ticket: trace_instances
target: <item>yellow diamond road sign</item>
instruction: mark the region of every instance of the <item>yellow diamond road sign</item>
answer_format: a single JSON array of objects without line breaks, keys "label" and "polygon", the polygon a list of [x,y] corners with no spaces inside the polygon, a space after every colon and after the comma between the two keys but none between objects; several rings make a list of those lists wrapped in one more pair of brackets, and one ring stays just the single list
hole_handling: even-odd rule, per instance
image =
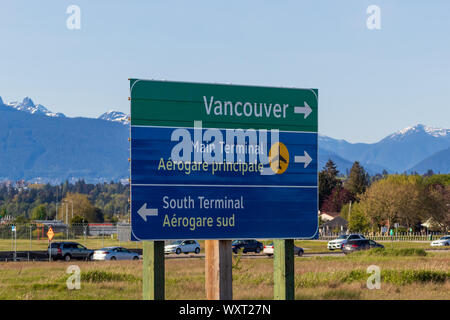
[{"label": "yellow diamond road sign", "polygon": [[52,240],[55,234],[52,228],[53,227],[50,227],[47,233],[47,234],[49,241],[53,241]]}]

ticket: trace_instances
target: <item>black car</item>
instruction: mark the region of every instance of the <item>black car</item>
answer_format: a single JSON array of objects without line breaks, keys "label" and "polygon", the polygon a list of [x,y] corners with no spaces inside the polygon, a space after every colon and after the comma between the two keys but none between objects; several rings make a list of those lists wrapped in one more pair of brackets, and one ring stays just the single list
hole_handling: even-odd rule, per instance
[{"label": "black car", "polygon": [[236,255],[240,250],[244,253],[251,252],[259,253],[263,250],[264,246],[262,243],[256,240],[236,240],[232,242],[232,250]]},{"label": "black car", "polygon": [[373,240],[365,239],[359,239],[357,240],[349,240],[343,245],[342,250],[343,251],[345,255],[346,254],[356,251],[373,249],[374,248],[384,248],[384,246],[378,243]]},{"label": "black car", "polygon": [[71,261],[69,260],[75,259],[92,260],[94,251],[89,249],[78,243],[65,241],[66,242],[53,242],[49,245],[48,250],[51,260],[55,260],[62,259],[66,261]]}]

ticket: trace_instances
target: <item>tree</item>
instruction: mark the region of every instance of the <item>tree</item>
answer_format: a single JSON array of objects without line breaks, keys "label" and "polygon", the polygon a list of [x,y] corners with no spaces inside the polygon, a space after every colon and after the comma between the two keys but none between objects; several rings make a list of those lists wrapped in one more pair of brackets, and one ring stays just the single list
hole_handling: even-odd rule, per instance
[{"label": "tree", "polygon": [[422,207],[420,176],[390,175],[387,178],[374,182],[361,197],[360,205],[362,209],[366,214],[371,223],[379,226],[386,223],[389,228],[396,222],[400,222],[408,226],[415,225],[420,218],[425,208]]},{"label": "tree", "polygon": [[336,166],[333,161],[329,159],[326,164],[323,171],[319,172],[319,208],[321,208],[324,201],[332,192],[336,187],[341,185],[341,181],[337,177],[339,173]]},{"label": "tree", "polygon": [[32,214],[31,219],[34,220],[43,220],[47,219],[47,208],[45,204],[40,204],[42,205],[39,205],[32,210]]},{"label": "tree", "polygon": [[351,212],[350,214],[348,227],[349,231],[353,232],[357,232],[361,233],[366,232],[370,230],[371,224],[369,220],[358,203],[354,203],[351,208]]},{"label": "tree", "polygon": [[7,214],[7,212],[5,208],[2,208],[0,211],[0,219],[5,217]]},{"label": "tree", "polygon": [[[76,193],[72,193],[68,192],[66,196],[63,200],[68,206],[68,212],[71,212],[71,205],[73,202],[73,207],[74,215],[78,215],[82,217],[87,221],[92,222],[104,222],[102,210],[93,206],[89,200],[87,195]],[[62,214],[61,216],[63,219],[64,217]]]},{"label": "tree", "polygon": [[424,220],[432,219],[441,230],[446,231],[450,228],[450,185],[434,184],[430,184],[425,187],[427,192],[424,193],[422,206],[428,209],[423,215]]},{"label": "tree", "polygon": [[70,223],[72,226],[75,225],[85,224],[89,222],[83,218],[83,217],[79,215],[75,215],[70,221]]},{"label": "tree", "polygon": [[320,209],[326,212],[340,212],[342,208],[343,205],[350,202],[350,201],[354,201],[354,198],[351,193],[340,185],[337,185],[333,190],[329,196],[324,200]]},{"label": "tree", "polygon": [[71,231],[74,235],[78,236],[83,235],[87,235],[89,232],[89,228],[88,221],[86,220],[82,217],[78,215],[76,215],[71,219],[70,223],[71,227]]},{"label": "tree", "polygon": [[348,180],[344,183],[345,188],[352,194],[355,199],[358,199],[360,195],[364,193],[369,185],[370,179],[368,173],[364,169],[359,163],[360,162],[355,161],[351,168]]}]

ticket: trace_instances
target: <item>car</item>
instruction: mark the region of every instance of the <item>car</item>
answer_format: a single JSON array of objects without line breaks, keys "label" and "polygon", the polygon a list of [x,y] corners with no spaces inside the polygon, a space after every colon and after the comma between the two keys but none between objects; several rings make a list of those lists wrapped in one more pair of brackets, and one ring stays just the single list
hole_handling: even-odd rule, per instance
[{"label": "car", "polygon": [[135,252],[133,252],[128,249],[122,247],[114,246],[112,247],[106,247],[101,249],[95,250],[93,256],[93,260],[139,260],[139,254]]},{"label": "car", "polygon": [[92,260],[93,256],[94,250],[88,249],[84,246],[76,242],[62,241],[64,242],[53,242],[49,244],[48,249],[48,253],[51,260],[57,260],[62,259],[66,261],[71,261],[69,260],[75,259]]},{"label": "car", "polygon": [[199,243],[195,240],[177,240],[168,245],[166,245],[164,249],[166,255],[167,254],[174,253],[178,254],[183,253],[187,254],[191,252],[197,254],[199,254],[201,249]]},{"label": "car", "polygon": [[[264,245],[263,253],[269,256],[272,256],[274,253],[274,244],[272,243],[268,245]],[[301,256],[303,255],[304,251],[303,249],[294,245],[294,255]]]},{"label": "car", "polygon": [[440,238],[440,239],[432,241],[431,244],[431,246],[449,246],[450,244],[450,236],[448,235],[446,236]]},{"label": "car", "polygon": [[341,235],[336,239],[329,241],[327,245],[327,248],[330,250],[342,249],[342,246],[349,240],[362,240],[366,238],[363,235],[359,234],[349,234],[347,235]]},{"label": "car", "polygon": [[234,240],[232,243],[232,249],[233,253],[237,254],[240,250],[244,253],[251,252],[259,253],[263,251],[264,245],[260,242],[256,240]]},{"label": "car", "polygon": [[348,254],[355,251],[366,250],[367,250],[375,248],[384,248],[384,246],[378,243],[373,240],[367,239],[356,239],[352,240],[347,240],[345,244],[343,245],[342,250],[344,254]]}]

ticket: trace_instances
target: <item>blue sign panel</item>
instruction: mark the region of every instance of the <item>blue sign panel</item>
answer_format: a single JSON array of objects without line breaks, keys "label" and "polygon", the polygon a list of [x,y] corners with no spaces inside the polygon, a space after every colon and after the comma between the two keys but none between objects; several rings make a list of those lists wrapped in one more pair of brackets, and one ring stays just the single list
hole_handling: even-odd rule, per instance
[{"label": "blue sign panel", "polygon": [[[250,119],[242,128],[235,118],[221,126],[206,116],[199,119],[183,119],[183,126],[177,121],[155,119],[163,114],[156,109],[154,118],[151,114],[152,109],[158,108],[158,103],[173,106],[175,112],[180,108],[191,107],[194,99],[199,102],[198,107],[213,111],[212,98],[206,99],[206,95],[195,97],[190,96],[183,99],[162,98],[149,89],[148,97],[142,98],[142,90],[134,101],[131,90],[131,204],[132,240],[207,239],[294,238],[312,238],[317,236],[318,226],[318,174],[317,130],[293,130],[292,125],[296,119],[300,122],[312,113],[317,113],[317,92],[304,89],[305,94],[315,94],[315,104],[311,107],[302,100],[280,104],[280,112],[269,114],[273,117],[285,115],[290,121],[288,130],[278,124],[280,120],[275,118],[274,125],[257,126],[253,130]],[[240,101],[245,99],[233,95],[234,86],[230,86],[229,100]],[[171,86],[177,87],[177,83],[155,82],[158,88],[166,84],[169,94]],[[140,121],[146,112],[150,114],[145,122]],[[133,121],[134,102],[137,116]],[[151,90],[153,81],[145,84]],[[283,92],[282,99],[287,95],[283,89],[277,88]],[[204,84],[189,84],[196,87]],[[196,118],[200,112],[193,112]],[[272,105],[269,100],[265,106]],[[148,106],[144,103],[147,98]]]}]

